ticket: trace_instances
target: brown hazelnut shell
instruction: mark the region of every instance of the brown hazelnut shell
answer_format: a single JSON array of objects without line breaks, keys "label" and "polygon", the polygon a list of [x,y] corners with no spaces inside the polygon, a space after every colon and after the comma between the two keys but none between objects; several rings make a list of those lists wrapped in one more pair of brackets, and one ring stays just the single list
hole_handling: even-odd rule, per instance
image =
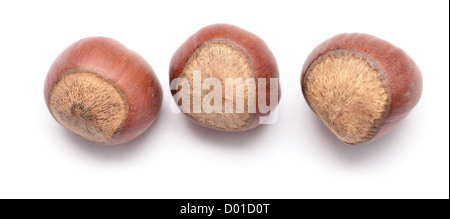
[{"label": "brown hazelnut shell", "polygon": [[[258,78],[266,78],[266,103],[270,103],[270,78],[279,78],[279,73],[277,64],[275,58],[264,41],[259,36],[233,25],[225,24],[214,24],[203,28],[187,39],[177,50],[173,56],[170,65],[169,76],[170,82],[174,79],[179,77],[180,74],[183,70],[192,54],[201,46],[205,43],[211,40],[224,40],[239,48],[247,54],[252,64],[256,81],[256,87],[258,88]],[[267,116],[269,113],[263,114],[259,112],[258,104],[257,102],[255,118],[253,121],[245,130],[251,129],[257,127],[259,124],[259,118],[262,116]],[[278,102],[281,95],[280,83],[278,86]],[[172,90],[172,96],[178,91]],[[256,100],[258,100],[258,96],[256,96]],[[201,125],[194,120],[191,120]]]},{"label": "brown hazelnut shell", "polygon": [[370,35],[358,33],[340,34],[329,39],[317,46],[308,57],[304,64],[301,79],[302,88],[305,75],[309,68],[316,59],[326,52],[338,49],[345,49],[358,52],[368,57],[379,65],[385,74],[392,93],[392,97],[390,111],[388,116],[380,126],[376,135],[366,142],[373,141],[385,135],[399,123],[403,119],[404,119],[417,104],[422,94],[422,76],[418,67],[412,59],[401,49],[386,41]]},{"label": "brown hazelnut shell", "polygon": [[87,72],[95,73],[115,84],[126,97],[129,105],[128,115],[120,131],[109,142],[103,143],[106,145],[114,145],[124,143],[135,138],[144,132],[156,119],[161,107],[162,99],[162,89],[158,80],[151,66],[139,55],[115,40],[103,37],[93,37],[83,39],[71,45],[62,52],[55,60],[48,73],[45,83],[44,93],[47,106],[49,106],[49,99],[52,88],[63,73],[72,71]]}]

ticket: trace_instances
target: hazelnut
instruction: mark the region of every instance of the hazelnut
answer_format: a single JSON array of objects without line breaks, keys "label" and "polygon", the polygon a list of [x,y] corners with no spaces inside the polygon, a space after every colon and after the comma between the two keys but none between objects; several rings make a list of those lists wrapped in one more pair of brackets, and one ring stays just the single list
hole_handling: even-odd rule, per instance
[{"label": "hazelnut", "polygon": [[[275,58],[263,40],[254,34],[232,25],[222,24],[215,24],[201,29],[183,43],[172,57],[170,68],[170,79],[172,91],[176,103],[188,117],[198,124],[211,128],[224,131],[244,131],[255,127],[275,109],[279,101],[280,93],[278,83],[279,73]],[[179,87],[175,79],[183,79],[189,87],[181,99],[179,94],[183,91],[176,92]],[[214,89],[210,91],[213,83]]]},{"label": "hazelnut", "polygon": [[67,48],[55,60],[48,73],[45,84],[45,97],[46,103],[53,117],[62,125],[79,136],[96,143],[107,145],[112,145],[124,143],[140,135],[154,122],[160,110],[162,99],[162,89],[150,65],[140,56],[116,41],[108,38],[94,37],[80,40]]},{"label": "hazelnut", "polygon": [[322,43],[314,49],[307,59],[303,67],[301,81],[303,95],[311,108],[328,128],[336,135],[338,139],[348,144],[355,145],[372,141],[386,134],[402,120],[406,117],[419,101],[422,91],[422,77],[420,71],[414,62],[404,51],[385,41],[366,34],[340,34]]}]

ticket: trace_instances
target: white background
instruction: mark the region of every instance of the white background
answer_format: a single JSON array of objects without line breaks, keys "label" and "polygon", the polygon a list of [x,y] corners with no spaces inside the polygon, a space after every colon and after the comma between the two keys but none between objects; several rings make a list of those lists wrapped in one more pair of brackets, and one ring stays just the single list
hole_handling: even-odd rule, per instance
[{"label": "white background", "polygon": [[[449,198],[449,1],[224,1],[79,1],[0,1],[0,66],[1,72],[0,105],[0,198]],[[302,96],[299,81],[303,62],[316,45],[337,33],[356,32],[368,33],[389,41],[406,51],[416,62],[424,76],[424,93],[418,105],[394,131],[376,142],[358,147],[348,146],[338,141],[310,110]],[[245,133],[225,133],[209,130],[195,125],[181,114],[175,114],[170,110],[169,65],[173,53],[189,36],[204,26],[218,22],[234,24],[259,35],[268,45],[276,57],[279,66],[282,91],[278,122],[273,125],[266,125]],[[68,132],[52,118],[46,107],[43,93],[44,81],[49,67],[60,52],[75,41],[88,36],[106,36],[116,39],[143,56],[154,69],[163,87],[164,99],[159,118],[150,129],[138,138],[124,145],[109,147],[95,145]]]}]

